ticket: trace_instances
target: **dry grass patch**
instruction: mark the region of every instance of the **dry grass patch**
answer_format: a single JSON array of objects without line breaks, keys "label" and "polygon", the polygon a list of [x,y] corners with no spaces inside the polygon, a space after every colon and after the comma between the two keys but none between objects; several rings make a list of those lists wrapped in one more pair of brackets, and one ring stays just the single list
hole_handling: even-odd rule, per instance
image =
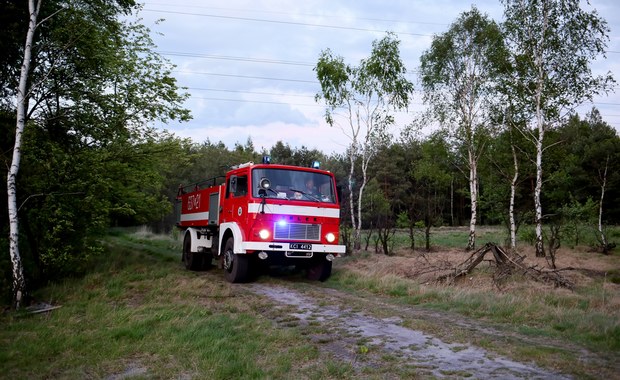
[{"label": "dry grass patch", "polygon": [[[363,259],[353,258],[342,263],[343,269],[368,277],[385,279],[381,282],[389,282],[399,279],[408,279],[417,284],[431,284],[439,277],[451,272],[459,264],[466,260],[472,252],[456,249],[446,249],[428,253],[401,249],[394,257],[377,254],[365,254]],[[564,249],[559,251],[556,260],[556,265],[561,274],[575,284],[577,292],[586,291],[591,295],[592,291],[599,290],[601,299],[604,303],[596,307],[616,315],[620,315],[620,284],[611,283],[610,274],[620,270],[620,258],[616,255],[607,256],[582,250]],[[552,293],[562,296],[570,296],[575,292],[532,281],[516,273],[499,286],[494,283],[493,275],[496,266],[492,259],[486,259],[464,278],[455,282],[455,286],[480,291],[507,292],[514,291],[521,292],[528,298],[528,294],[534,297],[543,293]],[[545,258],[536,257],[533,248],[527,247],[519,251],[519,255],[525,255],[524,266],[541,269],[549,268]]]},{"label": "dry grass patch", "polygon": [[[610,274],[619,271],[620,263],[617,255],[608,256],[576,249],[564,249],[558,252],[556,264],[560,274],[575,284],[573,290],[555,287],[553,283],[540,283],[516,271],[499,282],[494,277],[496,266],[492,255],[476,267],[472,271],[449,286],[435,281],[438,277],[451,271],[470,256],[471,252],[455,249],[438,250],[428,253],[400,250],[396,256],[390,257],[378,254],[363,254],[342,259],[336,266],[334,283],[345,288],[367,290],[382,296],[386,295],[412,305],[422,304],[432,308],[455,312],[471,317],[486,319],[533,335],[554,337],[575,344],[581,344],[600,352],[620,352],[620,285],[609,281]],[[532,250],[526,249],[519,254],[526,256],[523,262],[525,266],[546,269],[547,265],[545,258],[537,258]]]}]

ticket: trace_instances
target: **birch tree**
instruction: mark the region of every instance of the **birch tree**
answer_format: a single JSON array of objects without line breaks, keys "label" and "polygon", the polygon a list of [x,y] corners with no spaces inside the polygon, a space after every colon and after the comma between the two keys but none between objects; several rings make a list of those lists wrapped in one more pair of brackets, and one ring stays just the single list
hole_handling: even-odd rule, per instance
[{"label": "birch tree", "polygon": [[597,109],[593,109],[587,116],[586,121],[592,132],[592,136],[587,143],[587,150],[584,159],[590,162],[588,166],[596,174],[594,182],[597,184],[600,190],[600,195],[598,201],[598,220],[597,226],[601,251],[607,254],[611,248],[605,231],[604,218],[604,206],[609,185],[611,182],[613,190],[614,181],[617,185],[620,174],[620,139],[614,129],[602,120],[600,113]]},{"label": "birch tree", "polygon": [[503,62],[506,58],[506,52],[499,26],[473,7],[469,12],[463,13],[447,32],[434,38],[430,49],[422,55],[420,74],[424,91],[424,102],[430,105],[434,117],[450,131],[449,135],[457,141],[458,145],[463,147],[468,176],[471,211],[470,228],[467,249],[474,249],[478,216],[479,185],[478,164],[485,147],[485,139],[491,131],[490,124],[492,106],[497,100],[496,80],[505,66]]},{"label": "birch tree", "polygon": [[601,192],[599,203],[598,226],[598,231],[600,235],[600,239],[603,252],[606,254],[609,248],[607,240],[606,235],[603,229],[603,204],[607,183],[607,176],[609,164],[609,155],[605,161],[605,166],[599,171],[599,175]]},{"label": "birch tree", "polygon": [[[517,232],[525,211],[531,208],[522,197],[522,192],[519,185],[530,178],[531,168],[527,159],[529,153],[523,150],[523,146],[527,146],[521,134],[515,130],[515,120],[510,116],[510,112],[502,111],[506,117],[502,117],[502,132],[492,139],[487,154],[489,166],[483,178],[494,185],[485,188],[484,195],[489,201],[491,208],[496,207],[497,216],[506,222],[509,236],[510,247],[514,249],[517,245]],[[489,214],[486,219],[489,220]]]},{"label": "birch tree", "polygon": [[[331,126],[339,125],[345,134],[351,141],[347,153],[350,166],[348,176],[348,191],[350,195],[349,205],[353,232],[353,248],[356,252],[361,248],[362,200],[365,187],[369,179],[368,167],[372,157],[376,154],[377,142],[386,138],[388,127],[394,124],[394,117],[390,112],[407,108],[413,89],[413,84],[405,78],[406,68],[400,57],[399,42],[392,33],[382,39],[373,41],[371,55],[357,66],[346,65],[343,58],[335,55],[328,49],[322,51],[315,69],[322,91],[316,95],[316,102],[323,100],[327,107],[325,115],[326,120]],[[361,173],[361,182],[356,190],[354,184],[357,164]],[[339,123],[339,110],[344,110],[345,126]]]},{"label": "birch tree", "polygon": [[607,92],[614,82],[611,73],[596,76],[591,72],[590,63],[605,52],[609,29],[605,20],[594,10],[589,12],[581,8],[580,0],[503,0],[505,21],[504,28],[511,55],[513,74],[507,81],[513,101],[522,110],[526,111],[529,115],[527,127],[521,130],[535,148],[536,181],[533,195],[534,199],[536,234],[535,248],[537,256],[545,256],[542,227],[544,214],[541,199],[543,184],[543,154],[548,147],[545,142],[545,133],[559,123],[563,116],[583,102],[592,99],[593,95]]},{"label": "birch tree", "polygon": [[16,180],[20,165],[22,138],[26,122],[26,115],[28,99],[28,76],[30,69],[30,65],[32,49],[35,31],[37,27],[37,20],[42,1],[29,0],[28,2],[29,16],[30,14],[27,32],[16,100],[16,120],[15,139],[11,163],[7,178],[8,207],[9,223],[10,228],[9,233],[9,249],[12,266],[13,288],[13,304],[16,309],[20,308],[25,294],[25,287],[26,287],[21,257],[19,250],[19,231]]}]

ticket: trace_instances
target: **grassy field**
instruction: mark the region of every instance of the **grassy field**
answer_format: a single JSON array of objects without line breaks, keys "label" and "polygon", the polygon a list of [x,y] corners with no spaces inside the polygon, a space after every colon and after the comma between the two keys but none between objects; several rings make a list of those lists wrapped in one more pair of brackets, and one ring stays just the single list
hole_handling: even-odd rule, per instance
[{"label": "grassy field", "polygon": [[[12,379],[31,378],[208,378],[219,379],[242,378],[355,378],[359,376],[350,363],[340,361],[321,350],[321,343],[310,340],[302,327],[276,328],[269,312],[273,305],[237,286],[224,282],[220,271],[197,273],[185,271],[180,262],[180,244],[174,239],[141,232],[129,233],[116,231],[104,240],[107,250],[92,273],[38,290],[36,300],[63,307],[47,313],[37,314],[7,312],[0,317],[0,378]],[[507,333],[554,339],[567,346],[583,347],[612,363],[620,358],[620,288],[617,282],[620,270],[619,255],[604,256],[581,248],[558,252],[558,263],[562,266],[579,266],[581,270],[566,272],[577,285],[573,291],[532,282],[514,275],[499,287],[493,284],[492,266],[482,266],[464,280],[452,286],[438,285],[413,275],[417,264],[463,260],[467,254],[453,247],[463,240],[464,231],[448,229],[434,230],[434,253],[409,252],[400,244],[394,257],[367,253],[337,260],[332,279],[321,285],[353,294],[367,294],[382,298],[387,302],[455,313],[501,326]],[[484,348],[522,360],[533,361],[551,368],[567,368],[577,377],[594,378],[600,373],[597,362],[576,363],[575,350],[549,352],[548,348],[506,345],[509,339],[490,341],[445,328],[437,335],[456,340],[471,341]],[[399,376],[387,368],[364,374],[366,378],[382,378],[388,375]],[[497,241],[491,228],[481,240]],[[417,325],[411,327],[433,330],[432,326]],[[267,283],[282,281],[266,278]]]},{"label": "grassy field", "polygon": [[[389,257],[364,252],[360,257],[348,257],[341,261],[343,269],[332,282],[347,288],[364,289],[398,298],[402,302],[416,304],[421,303],[433,308],[457,311],[462,314],[509,324],[539,326],[537,333],[560,335],[566,331],[566,339],[604,351],[612,350],[620,351],[620,253],[605,255],[594,252],[589,245],[563,247],[556,253],[557,267],[561,274],[576,285],[572,291],[527,280],[518,275],[509,277],[498,286],[492,279],[495,269],[492,263],[480,265],[468,278],[452,286],[438,286],[432,283],[428,284],[423,276],[418,275],[422,266],[432,268],[441,264],[451,263],[453,267],[469,258],[470,253],[463,250],[467,243],[467,228],[440,228],[432,230],[432,252],[420,250],[413,252],[406,248],[409,238],[403,230],[396,237],[395,256]],[[501,245],[506,236],[505,231],[495,227],[480,227],[477,234],[478,247],[487,242],[494,242]],[[518,253],[526,257],[525,264],[541,269],[548,269],[548,262],[543,258],[536,258],[532,246],[519,247]],[[614,228],[609,234],[611,241],[620,241],[620,228]],[[594,245],[595,241],[591,233],[589,240],[583,237],[581,241]]]},{"label": "grassy field", "polygon": [[304,340],[300,332],[293,329],[274,329],[272,322],[260,316],[265,304],[258,298],[245,293],[222,281],[205,281],[204,275],[184,271],[179,259],[180,246],[167,239],[143,238],[139,235],[117,234],[106,239],[109,254],[97,265],[97,270],[80,278],[49,286],[36,293],[37,300],[63,306],[47,314],[30,315],[25,313],[3,315],[0,322],[0,377],[7,379],[34,379],[51,378],[60,379],[122,377],[231,379],[236,378],[286,378],[292,367],[302,366],[308,378],[338,377],[347,368],[326,357],[322,357],[317,348]]},{"label": "grassy field", "polygon": [[[506,341],[494,340],[465,334],[462,340],[523,361],[533,361],[547,367],[562,370],[569,368],[572,374],[581,378],[600,378],[595,363],[584,361],[578,347],[583,347],[600,356],[608,364],[620,361],[620,256],[617,252],[611,255],[596,253],[588,245],[563,247],[556,253],[556,263],[560,274],[575,285],[572,290],[556,287],[552,284],[535,282],[517,272],[500,282],[496,281],[496,267],[491,259],[482,263],[472,273],[449,286],[432,282],[436,272],[445,274],[446,270],[434,272],[435,268],[455,267],[466,260],[470,254],[462,249],[467,243],[467,228],[440,228],[432,230],[432,252],[419,251],[413,252],[405,248],[408,244],[407,235],[403,230],[396,235],[395,255],[388,257],[382,254],[364,253],[356,257],[347,257],[339,261],[339,268],[329,285],[353,292],[366,291],[404,305],[421,306],[429,309],[453,312],[498,326],[506,332]],[[514,334],[558,341],[557,348],[549,352],[549,347],[514,343],[506,344]],[[478,247],[487,242],[501,243],[506,235],[500,228],[484,227],[478,231]],[[524,264],[540,269],[548,269],[546,258],[536,258],[532,246],[525,246],[518,251],[526,257]],[[461,332],[450,328],[446,328],[436,334],[457,339]],[[611,241],[619,241],[620,232],[617,228],[610,231]],[[596,239],[592,238],[589,243],[594,245]],[[606,373],[614,373],[612,368]]]}]

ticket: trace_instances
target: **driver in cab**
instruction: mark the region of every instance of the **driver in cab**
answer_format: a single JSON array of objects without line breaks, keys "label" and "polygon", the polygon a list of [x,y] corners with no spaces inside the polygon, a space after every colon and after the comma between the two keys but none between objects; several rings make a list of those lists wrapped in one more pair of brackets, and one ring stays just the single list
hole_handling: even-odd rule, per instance
[{"label": "driver in cab", "polygon": [[313,179],[311,178],[310,178],[306,180],[304,190],[303,188],[303,193],[299,192],[295,192],[294,197],[296,199],[302,199],[304,194],[304,193],[309,195],[313,197],[314,198],[317,193],[315,188]]}]

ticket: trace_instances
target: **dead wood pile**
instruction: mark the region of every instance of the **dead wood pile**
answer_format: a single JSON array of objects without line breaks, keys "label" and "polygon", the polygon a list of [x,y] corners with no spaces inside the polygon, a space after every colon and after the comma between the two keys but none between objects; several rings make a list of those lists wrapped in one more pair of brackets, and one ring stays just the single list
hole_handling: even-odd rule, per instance
[{"label": "dead wood pile", "polygon": [[[513,252],[510,253],[493,243],[487,243],[485,246],[472,253],[468,259],[451,269],[449,273],[440,276],[435,279],[438,282],[449,284],[453,284],[456,279],[467,275],[478,265],[483,261],[487,253],[491,251],[496,269],[493,278],[495,285],[499,287],[502,281],[514,274],[520,274],[535,281],[547,283],[552,283],[557,287],[561,287],[573,290],[574,285],[571,281],[562,276],[559,270],[543,269],[539,269],[537,265],[531,266],[524,265],[525,256],[521,256]],[[573,268],[565,268],[567,270]]]}]

